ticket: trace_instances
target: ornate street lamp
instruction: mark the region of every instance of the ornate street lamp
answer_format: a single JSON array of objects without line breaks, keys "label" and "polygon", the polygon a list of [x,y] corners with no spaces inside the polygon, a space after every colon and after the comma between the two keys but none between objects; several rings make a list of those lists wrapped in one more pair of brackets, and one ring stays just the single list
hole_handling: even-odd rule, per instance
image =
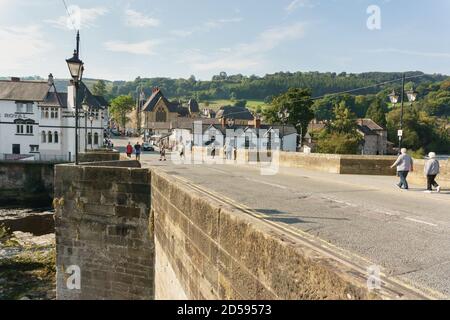
[{"label": "ornate street lamp", "polygon": [[394,106],[398,103],[399,96],[396,93],[394,89],[390,95],[388,95],[388,96],[391,102]]},{"label": "ornate street lamp", "polygon": [[84,112],[85,126],[85,154],[87,151],[87,143],[88,145],[87,136],[87,119],[90,112],[90,107],[87,101],[86,96],[86,92],[85,90],[85,95],[82,104],[82,108]]},{"label": "ornate street lamp", "polygon": [[91,150],[93,150],[93,123],[94,117],[92,113],[92,111],[89,116],[90,123],[91,143]]},{"label": "ornate street lamp", "polygon": [[418,93],[414,90],[413,86],[408,92],[407,90],[407,97],[409,101],[411,104],[412,105],[417,99]]},{"label": "ornate street lamp", "polygon": [[290,116],[290,114],[288,110],[287,109],[283,109],[278,112],[278,117],[281,121],[282,123],[282,129],[281,146],[281,150],[282,152],[284,147],[284,143],[283,138],[284,140],[285,126]]},{"label": "ornate street lamp", "polygon": [[76,40],[76,49],[74,52],[73,57],[66,60],[75,88],[75,100],[74,98],[75,108],[75,164],[78,165],[79,163],[78,150],[79,152],[79,140],[78,131],[79,123],[78,125],[79,117],[78,113],[79,109],[78,102],[78,94],[80,83],[82,80],[84,70],[84,66],[83,62],[79,58],[79,46],[80,38],[78,30]]},{"label": "ornate street lamp", "polygon": [[402,147],[402,140],[404,135],[403,128],[404,105],[404,100],[405,94],[406,93],[407,98],[410,103],[411,107],[413,104],[417,99],[418,94],[414,89],[413,87],[405,93],[405,72],[402,75],[402,87],[401,96],[399,97],[396,93],[395,90],[389,95],[388,96],[390,100],[394,107],[398,103],[399,99],[400,98],[401,104],[400,126],[400,130],[398,130],[399,146],[399,153]]}]

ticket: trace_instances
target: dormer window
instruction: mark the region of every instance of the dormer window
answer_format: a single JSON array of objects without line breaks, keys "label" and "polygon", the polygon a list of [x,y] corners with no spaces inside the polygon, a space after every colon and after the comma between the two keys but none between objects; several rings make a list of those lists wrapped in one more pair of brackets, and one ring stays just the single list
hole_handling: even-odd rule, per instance
[{"label": "dormer window", "polygon": [[23,104],[22,102],[16,102],[16,112],[19,113],[23,113],[24,109]]}]

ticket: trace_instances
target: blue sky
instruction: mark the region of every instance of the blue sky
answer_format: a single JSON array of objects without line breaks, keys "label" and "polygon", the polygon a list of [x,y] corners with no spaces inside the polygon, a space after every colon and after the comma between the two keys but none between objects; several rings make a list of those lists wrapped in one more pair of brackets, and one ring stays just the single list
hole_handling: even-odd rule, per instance
[{"label": "blue sky", "polygon": [[[82,40],[81,53],[86,65],[86,77],[114,80],[131,80],[137,77],[188,77],[193,74],[200,79],[209,79],[220,72],[262,75],[279,71],[323,71],[340,72],[391,71],[419,70],[430,73],[450,74],[450,43],[448,35],[450,28],[450,0],[239,0],[163,0],[109,0],[66,0],[75,20],[80,23]],[[36,75],[45,76],[51,71],[57,78],[68,77],[65,61],[74,49],[75,31],[68,28],[67,15],[62,0],[0,0],[0,75]],[[380,29],[370,30],[366,24],[371,15],[366,11],[371,4],[380,7]],[[77,11],[71,6],[78,6],[81,19],[77,20]]]}]

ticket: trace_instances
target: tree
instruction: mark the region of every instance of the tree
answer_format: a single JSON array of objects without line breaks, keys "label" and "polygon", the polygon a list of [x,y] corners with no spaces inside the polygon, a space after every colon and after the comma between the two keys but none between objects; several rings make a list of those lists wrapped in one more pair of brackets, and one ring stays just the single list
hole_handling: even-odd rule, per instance
[{"label": "tree", "polygon": [[361,137],[354,135],[333,133],[329,133],[325,131],[320,133],[318,140],[317,149],[318,153],[335,154],[356,154],[360,151]]},{"label": "tree", "polygon": [[386,118],[386,114],[388,110],[387,107],[386,103],[382,100],[381,99],[377,99],[371,103],[368,109],[365,117],[371,119],[379,125],[385,128],[386,128],[387,123]]},{"label": "tree", "polygon": [[355,133],[357,128],[356,119],[356,115],[350,111],[347,107],[345,102],[342,102],[334,108],[334,118],[330,123],[328,127],[328,131],[332,133],[343,134],[351,134]]},{"label": "tree", "polygon": [[111,106],[109,110],[114,120],[119,123],[119,125],[123,128],[125,127],[128,120],[129,120],[128,115],[133,109],[135,104],[134,100],[131,96],[127,95],[121,95],[111,101]]},{"label": "tree", "polygon": [[264,109],[264,119],[270,123],[279,123],[283,120],[279,118],[278,112],[285,110],[289,112],[289,116],[286,122],[288,124],[294,125],[298,132],[302,132],[306,134],[308,125],[314,117],[314,113],[312,107],[313,103],[311,97],[311,93],[309,89],[291,88],[285,93],[277,96],[273,99],[271,107]]},{"label": "tree", "polygon": [[[422,148],[427,152],[432,151],[445,154],[450,153],[450,140],[449,131],[446,127],[447,124],[445,120],[440,120],[436,117],[430,116],[424,111],[420,110],[419,106],[411,108],[405,108],[403,119],[403,138],[402,143],[404,147],[413,150],[418,150]],[[399,129],[400,119],[400,109],[398,106],[387,115],[387,120],[388,136],[390,141],[397,141],[397,130]]]},{"label": "tree", "polygon": [[237,107],[245,108],[247,104],[247,101],[245,100],[237,100],[236,102],[235,100],[234,106]]},{"label": "tree", "polygon": [[93,90],[93,94],[99,96],[105,96],[107,93],[106,85],[105,81],[101,80],[99,80],[95,85],[94,83]]},{"label": "tree", "polygon": [[362,139],[361,135],[357,131],[356,115],[347,108],[346,103],[343,101],[334,108],[334,113],[333,120],[329,122],[325,130],[319,134],[317,149],[319,153],[344,154],[356,154],[359,152]]}]

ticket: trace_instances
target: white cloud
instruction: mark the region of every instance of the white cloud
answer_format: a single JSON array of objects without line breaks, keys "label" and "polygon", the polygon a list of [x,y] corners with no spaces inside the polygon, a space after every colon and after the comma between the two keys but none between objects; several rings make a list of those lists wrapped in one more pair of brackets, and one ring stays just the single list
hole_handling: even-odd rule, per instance
[{"label": "white cloud", "polygon": [[204,54],[197,50],[192,50],[184,52],[182,58],[177,62],[189,64],[194,71],[215,71],[232,70],[239,71],[246,69],[263,65],[265,61],[264,55],[284,42],[299,39],[303,37],[305,33],[305,25],[302,23],[295,23],[290,25],[272,28],[265,31],[258,35],[255,40],[251,42],[238,44],[230,48],[221,48],[216,52],[212,54]]},{"label": "white cloud", "polygon": [[139,55],[151,55],[155,53],[154,51],[155,47],[159,44],[159,41],[146,40],[141,42],[132,43],[120,41],[109,41],[104,43],[104,46],[108,51],[117,52],[129,53]]},{"label": "white cloud", "polygon": [[227,24],[236,23],[240,23],[243,19],[239,17],[238,17],[233,18],[211,19],[199,26],[188,29],[179,30],[172,30],[170,33],[175,36],[180,37],[187,37],[193,35],[194,33],[201,32],[209,32],[213,30],[213,29],[217,29],[222,27]]},{"label": "white cloud", "polygon": [[127,9],[125,12],[126,20],[126,25],[132,27],[156,27],[160,25],[160,21],[158,19],[143,15],[142,13],[136,11],[131,9]]},{"label": "white cloud", "polygon": [[95,26],[95,21],[100,17],[108,13],[110,11],[105,7],[81,8],[74,6],[68,7],[71,14],[71,18],[69,18],[67,14],[59,17],[55,19],[48,19],[43,21],[57,28],[64,29],[76,29],[89,28]]},{"label": "white cloud", "polygon": [[291,13],[293,12],[299,8],[306,7],[310,8],[315,6],[309,1],[311,0],[293,0],[289,5],[285,7],[285,11],[289,12],[287,13]]},{"label": "white cloud", "polygon": [[2,44],[2,48],[0,51],[0,69],[4,72],[11,72],[15,73],[20,72],[28,73],[33,72],[42,55],[44,53],[51,50],[52,46],[45,40],[40,27],[35,25],[23,27],[10,26],[12,27],[0,27],[0,43]]},{"label": "white cloud", "polygon": [[174,30],[170,31],[170,35],[171,34],[178,37],[182,38],[190,36],[193,34],[193,31],[185,30]]}]

